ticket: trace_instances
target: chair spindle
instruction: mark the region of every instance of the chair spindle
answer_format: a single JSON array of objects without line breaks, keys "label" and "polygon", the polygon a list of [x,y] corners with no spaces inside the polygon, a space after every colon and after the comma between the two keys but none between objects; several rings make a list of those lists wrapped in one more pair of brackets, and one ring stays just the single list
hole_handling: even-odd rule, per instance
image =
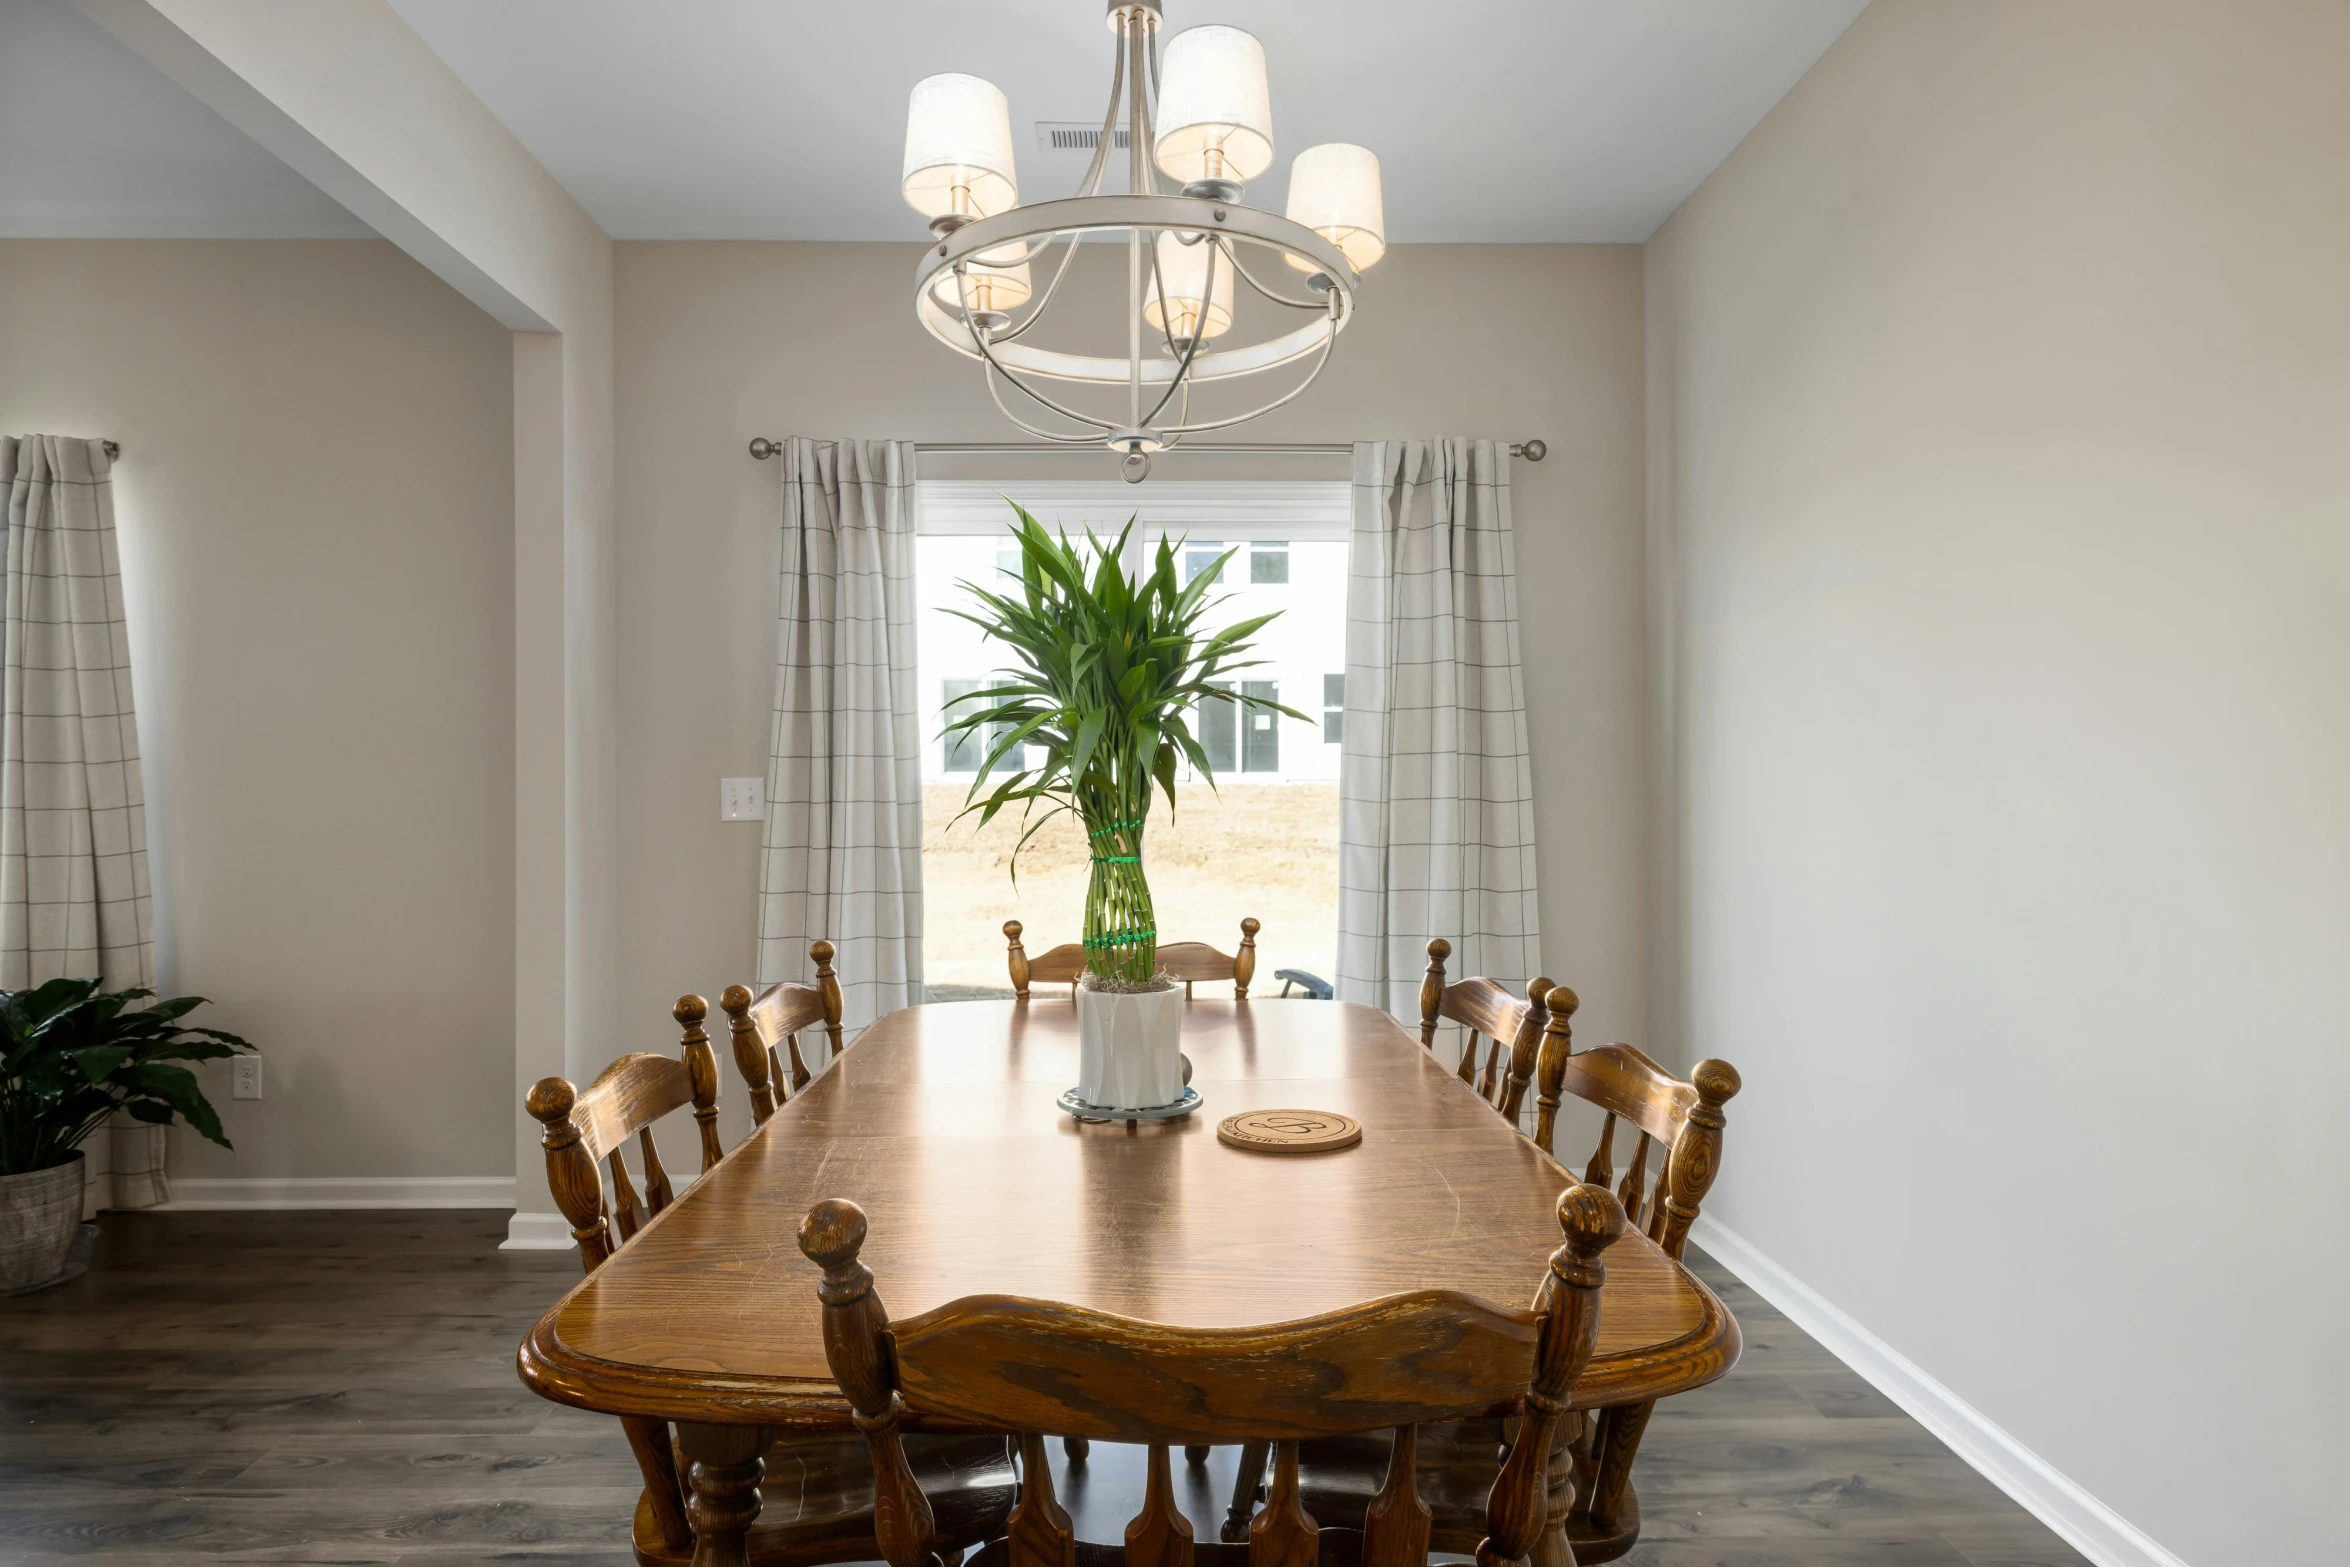
[{"label": "chair spindle", "polygon": [[1432,1051],[1445,984],[1445,964],[1451,952],[1451,944],[1441,937],[1430,940],[1426,948],[1430,961],[1420,992],[1422,1019],[1421,1035],[1424,1047]]},{"label": "chair spindle", "polygon": [[1021,1481],[1019,1500],[1006,1528],[1011,1567],[1074,1567],[1076,1543],[1072,1521],[1055,1496],[1043,1434],[1023,1431],[1019,1436]]},{"label": "chair spindle", "polygon": [[1172,1486],[1169,1447],[1155,1443],[1148,1448],[1146,1490],[1142,1508],[1129,1523],[1125,1533],[1125,1567],[1193,1567],[1193,1527],[1176,1506]]},{"label": "chair spindle", "polygon": [[1572,989],[1560,984],[1551,988],[1546,995],[1546,1014],[1538,1067],[1537,1119],[1534,1141],[1546,1153],[1553,1153],[1555,1123],[1565,1079],[1566,1059],[1573,1052],[1570,1020],[1580,1001]]},{"label": "chair spindle", "polygon": [[649,1214],[658,1214],[669,1206],[674,1196],[672,1184],[661,1162],[649,1125],[640,1129],[638,1135],[645,1175],[645,1193]]},{"label": "chair spindle", "polygon": [[630,1182],[628,1172],[620,1150],[616,1147],[606,1159],[613,1185],[613,1215],[621,1243],[626,1244],[641,1227],[643,1216],[641,1205],[636,1191]]},{"label": "chair spindle", "polygon": [[783,1075],[773,1051],[763,1044],[750,1011],[754,998],[747,986],[734,985],[722,992],[721,1007],[729,1017],[732,1052],[738,1071],[744,1080],[755,1125],[766,1123],[782,1100]]},{"label": "chair spindle", "polygon": [[1296,1440],[1274,1442],[1273,1478],[1264,1504],[1249,1526],[1249,1567],[1317,1567],[1319,1526],[1305,1510],[1299,1493],[1299,1454]]},{"label": "chair spindle", "polygon": [[1617,1117],[1611,1113],[1604,1117],[1599,1140],[1583,1177],[1586,1183],[1605,1187],[1612,1186],[1614,1179],[1612,1142]]},{"label": "chair spindle", "polygon": [[1418,1426],[1407,1425],[1397,1428],[1384,1481],[1366,1511],[1361,1567],[1426,1567],[1432,1524],[1432,1513],[1418,1494],[1416,1469]]}]

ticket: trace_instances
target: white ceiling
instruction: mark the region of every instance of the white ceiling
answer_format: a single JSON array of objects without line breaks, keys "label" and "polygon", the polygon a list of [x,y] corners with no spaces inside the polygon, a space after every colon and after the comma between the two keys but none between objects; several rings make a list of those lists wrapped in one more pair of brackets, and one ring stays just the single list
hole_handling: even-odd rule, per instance
[{"label": "white ceiling", "polygon": [[[398,10],[615,238],[922,239],[925,228],[896,192],[907,89],[924,74],[959,69],[992,79],[1011,98],[1024,199],[1067,193],[1084,162],[1036,155],[1035,120],[1099,122],[1108,96],[1111,43],[1101,0],[392,0]],[[1247,199],[1279,210],[1290,152],[1322,140],[1360,141],[1382,156],[1391,239],[1402,242],[1638,242],[1648,237],[1865,7],[1855,0],[1167,0],[1167,30],[1217,20],[1255,31],[1269,53],[1279,161]]]},{"label": "white ceiling", "polygon": [[0,237],[365,237],[373,231],[63,0],[0,0]]},{"label": "white ceiling", "polygon": [[[1085,159],[1036,151],[1036,120],[1098,123],[1107,94],[1111,38],[1095,0],[396,0],[392,3],[607,230],[619,238],[919,239],[924,228],[895,193],[906,90],[922,75],[953,68],[993,79],[1011,100],[1025,199],[1069,191]],[[1167,0],[1169,31],[1212,19],[1249,27],[1268,48],[1280,159],[1247,199],[1279,209],[1289,153],[1321,140],[1359,140],[1382,155],[1391,238],[1400,242],[1634,242],[1646,239],[1865,7],[1860,0]],[[370,230],[62,0],[0,0],[0,237],[343,237]]]}]

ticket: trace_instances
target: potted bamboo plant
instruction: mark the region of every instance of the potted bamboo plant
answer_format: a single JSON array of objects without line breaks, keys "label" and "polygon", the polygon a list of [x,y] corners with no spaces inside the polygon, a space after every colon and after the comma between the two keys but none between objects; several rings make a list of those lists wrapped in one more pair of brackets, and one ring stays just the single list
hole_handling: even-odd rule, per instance
[{"label": "potted bamboo plant", "polygon": [[19,1293],[58,1281],[65,1269],[82,1206],[84,1157],[79,1148],[120,1109],[142,1122],[167,1126],[177,1117],[219,1146],[231,1146],[193,1073],[174,1062],[214,1059],[252,1050],[246,1040],[220,1031],[182,1026],[180,1020],[206,1000],[188,996],[134,1008],[154,993],[140,988],[102,994],[97,980],[60,978],[28,990],[0,993],[0,1294]]},{"label": "potted bamboo plant", "polygon": [[[1019,669],[959,701],[966,710],[949,716],[945,734],[991,738],[959,818],[977,811],[982,826],[1018,803],[1023,829],[1012,857],[1057,816],[1074,815],[1085,832],[1091,863],[1082,930],[1088,965],[1079,988],[1081,1067],[1075,1099],[1090,1108],[1165,1110],[1185,1102],[1180,1036],[1183,990],[1158,970],[1156,926],[1144,859],[1144,831],[1154,784],[1174,809],[1179,768],[1186,763],[1213,788],[1213,769],[1188,720],[1200,701],[1219,700],[1305,717],[1270,700],[1216,687],[1217,680],[1251,666],[1251,640],[1275,615],[1247,618],[1212,633],[1202,629],[1211,589],[1231,551],[1186,584],[1179,578],[1176,543],[1162,538],[1148,571],[1134,578],[1123,565],[1133,521],[1108,545],[1088,532],[1082,548],[1014,504],[1021,577],[999,591],[963,583],[975,607],[955,612],[1009,652]],[[1008,758],[1008,777],[992,777]]]}]

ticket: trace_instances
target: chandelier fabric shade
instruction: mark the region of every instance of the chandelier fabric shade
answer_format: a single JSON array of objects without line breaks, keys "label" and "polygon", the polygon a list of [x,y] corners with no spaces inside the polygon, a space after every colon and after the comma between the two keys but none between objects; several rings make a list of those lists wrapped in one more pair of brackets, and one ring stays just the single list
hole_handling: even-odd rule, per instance
[{"label": "chandelier fabric shade", "polygon": [[1169,40],[1164,49],[1155,143],[1157,167],[1181,184],[1210,180],[1244,184],[1271,168],[1274,150],[1265,50],[1253,34],[1224,24],[1192,27]]},{"label": "chandelier fabric shade", "polygon": [[[1334,243],[1359,272],[1375,264],[1384,253],[1384,215],[1380,164],[1376,155],[1359,145],[1329,142],[1300,151],[1292,163],[1285,215]],[[1284,258],[1293,269],[1311,270],[1309,263],[1293,255]]]},{"label": "chandelier fabric shade", "polygon": [[1207,235],[1162,231],[1157,238],[1155,283],[1146,283],[1144,315],[1149,324],[1178,342],[1220,337],[1232,327],[1235,270]]},{"label": "chandelier fabric shade", "polygon": [[910,205],[929,219],[950,215],[977,219],[995,215],[1016,206],[1018,195],[1008,100],[998,88],[983,79],[957,72],[922,78],[910,93],[901,191]]}]

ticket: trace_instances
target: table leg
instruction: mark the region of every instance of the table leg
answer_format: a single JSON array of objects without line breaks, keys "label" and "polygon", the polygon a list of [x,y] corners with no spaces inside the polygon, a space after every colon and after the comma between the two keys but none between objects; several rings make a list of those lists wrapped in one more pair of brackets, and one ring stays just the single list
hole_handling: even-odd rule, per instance
[{"label": "table leg", "polygon": [[748,1567],[747,1532],[760,1514],[764,1458],[771,1434],[759,1427],[679,1423],[679,1444],[688,1460],[686,1513],[696,1533],[692,1567]]}]

